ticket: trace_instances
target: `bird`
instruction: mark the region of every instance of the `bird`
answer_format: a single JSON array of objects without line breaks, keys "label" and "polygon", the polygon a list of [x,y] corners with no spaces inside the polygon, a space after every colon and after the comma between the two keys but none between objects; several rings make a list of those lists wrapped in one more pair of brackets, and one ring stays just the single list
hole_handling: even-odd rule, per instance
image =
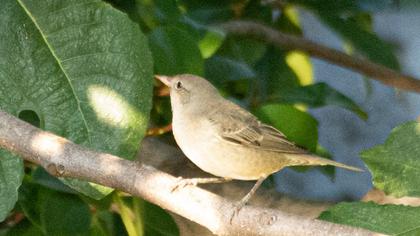
[{"label": "bird", "polygon": [[185,155],[197,166],[204,171],[217,177],[214,178],[199,178],[185,179],[178,185],[174,189],[180,186],[193,185],[209,183],[221,183],[233,180],[257,181],[251,190],[236,204],[233,215],[238,214],[241,208],[245,205],[268,176],[289,166],[319,166],[330,165],[353,171],[362,171],[361,169],[317,156],[289,141],[285,135],[274,127],[260,121],[254,115],[238,105],[223,97],[216,88],[210,82],[203,78],[192,74],[182,74],[173,76],[157,75],[154,77],[169,87],[172,112],[172,127],[173,135],[177,144]]}]

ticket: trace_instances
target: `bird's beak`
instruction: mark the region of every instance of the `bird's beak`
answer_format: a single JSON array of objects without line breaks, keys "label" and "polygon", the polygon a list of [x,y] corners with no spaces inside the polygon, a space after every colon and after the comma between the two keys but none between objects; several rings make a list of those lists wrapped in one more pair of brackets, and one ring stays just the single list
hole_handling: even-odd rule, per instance
[{"label": "bird's beak", "polygon": [[172,81],[173,77],[171,77],[163,75],[155,75],[155,78],[159,80],[163,83],[169,87],[171,86],[171,79]]}]

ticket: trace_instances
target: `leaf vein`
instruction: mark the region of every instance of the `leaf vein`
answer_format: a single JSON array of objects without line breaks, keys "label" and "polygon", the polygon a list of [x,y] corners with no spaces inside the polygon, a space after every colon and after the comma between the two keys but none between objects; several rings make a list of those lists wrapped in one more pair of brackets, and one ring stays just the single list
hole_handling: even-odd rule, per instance
[{"label": "leaf vein", "polygon": [[87,121],[81,108],[79,99],[71,82],[70,78],[66,72],[61,62],[55,53],[52,47],[49,43],[37,21],[32,14],[31,14],[22,1],[23,0],[18,0],[19,5],[20,5],[32,21],[40,33],[43,39],[51,53],[53,57],[54,57],[63,73],[67,80],[74,96],[76,100],[77,106],[80,113],[86,129],[89,144],[92,144],[91,135]]}]

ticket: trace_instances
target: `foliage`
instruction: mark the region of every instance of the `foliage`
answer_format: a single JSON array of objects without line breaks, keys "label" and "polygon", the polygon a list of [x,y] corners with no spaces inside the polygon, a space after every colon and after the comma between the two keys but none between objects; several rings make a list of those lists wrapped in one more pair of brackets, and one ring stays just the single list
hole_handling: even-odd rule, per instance
[{"label": "foliage", "polygon": [[417,177],[420,169],[420,144],[420,122],[413,122],[409,122],[394,129],[384,144],[365,151],[361,153],[362,158],[368,166],[373,176],[373,183],[377,188],[382,190],[386,193],[397,197],[408,196],[420,197],[420,178]]},{"label": "foliage", "polygon": [[[166,74],[191,73],[206,77],[228,98],[234,100],[283,132],[295,143],[314,152],[319,151],[317,122],[306,109],[334,105],[352,111],[364,120],[368,115],[352,100],[325,83],[314,83],[312,65],[308,55],[298,51],[286,51],[255,40],[227,35],[218,28],[216,24],[234,19],[244,19],[262,22],[278,30],[297,35],[302,35],[296,6],[302,6],[316,14],[329,27],[338,33],[360,54],[396,70],[400,67],[391,47],[372,32],[370,13],[358,2],[321,0],[309,1],[292,0],[284,3],[279,9],[256,0],[238,1],[146,0],[88,0],[1,0],[0,17],[0,108],[40,128],[56,133],[84,146],[132,160],[149,124],[156,126],[169,124],[171,116],[168,97],[152,96],[153,74]],[[41,168],[26,163],[0,149],[0,219],[12,224],[0,224],[0,235],[179,235],[178,229],[170,215],[158,207],[140,199],[125,196],[106,187],[73,179],[56,179]],[[393,132],[387,144],[362,153],[363,158],[373,172],[375,184],[390,193],[398,195],[418,195],[414,167],[419,165],[414,154],[418,149],[418,133],[411,123]],[[375,212],[387,215],[378,227],[370,229],[382,232],[403,232],[402,228],[390,228],[386,224],[396,219],[391,217],[397,212],[407,214],[413,212],[411,208],[378,206],[370,204],[355,203],[354,207],[365,214],[355,214],[348,211],[350,205],[338,206],[323,214],[322,219],[369,228],[370,216]],[[406,174],[397,177],[396,173],[378,160],[393,164],[397,156],[401,158],[398,168]],[[405,222],[404,228],[414,226],[409,222]],[[406,146],[404,155],[399,152]]]},{"label": "foliage", "polygon": [[[375,187],[382,190],[386,193],[400,197],[403,196],[419,196],[420,188],[418,171],[420,160],[420,122],[413,121],[404,124],[394,129],[384,144],[362,152],[362,157],[368,166],[373,175],[373,182]],[[356,202],[354,203],[341,203],[322,213],[320,219],[369,229],[375,231],[393,235],[420,235],[420,229],[419,218],[420,216],[420,207],[412,207],[397,205],[381,205],[373,203],[368,203]]]},{"label": "foliage", "polygon": [[384,233],[390,235],[402,235],[406,236],[411,235],[420,235],[420,224],[419,220],[420,214],[420,207],[413,207],[398,205],[379,205],[372,202],[355,202],[353,203],[342,203],[338,204],[324,212],[320,215],[320,219],[342,224],[352,225],[352,226],[365,228],[374,231]]}]

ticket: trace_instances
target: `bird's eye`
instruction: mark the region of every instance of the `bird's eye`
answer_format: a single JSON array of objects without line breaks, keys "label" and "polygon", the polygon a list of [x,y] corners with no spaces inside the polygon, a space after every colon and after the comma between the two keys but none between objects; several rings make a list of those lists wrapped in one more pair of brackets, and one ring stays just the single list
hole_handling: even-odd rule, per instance
[{"label": "bird's eye", "polygon": [[178,89],[184,88],[183,87],[182,83],[183,82],[180,81],[176,82],[175,88]]}]

